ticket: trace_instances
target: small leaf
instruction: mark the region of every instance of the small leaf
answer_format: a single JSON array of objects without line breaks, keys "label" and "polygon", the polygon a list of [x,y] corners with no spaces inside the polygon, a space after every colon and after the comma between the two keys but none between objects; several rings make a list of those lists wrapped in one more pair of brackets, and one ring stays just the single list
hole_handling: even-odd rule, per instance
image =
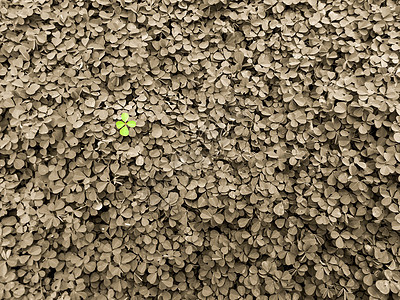
[{"label": "small leaf", "polygon": [[340,102],[334,107],[334,111],[337,113],[345,113],[347,109],[347,107],[345,102]]},{"label": "small leaf", "polygon": [[0,262],[0,277],[2,277],[6,276],[8,270],[7,265],[5,261],[1,261],[3,262]]},{"label": "small leaf", "polygon": [[128,136],[129,134],[129,129],[125,126],[120,130],[120,134],[123,136]]},{"label": "small leaf", "polygon": [[230,81],[228,77],[225,75],[223,75],[220,80],[221,80],[222,85],[226,86],[226,87],[230,85]]},{"label": "small leaf", "polygon": [[42,251],[40,247],[38,246],[32,246],[28,251],[29,254],[34,255],[39,255],[41,252]]},{"label": "small leaf", "polygon": [[307,283],[305,286],[305,292],[308,296],[312,296],[314,293],[316,289],[316,286],[313,284]]},{"label": "small leaf", "polygon": [[211,296],[213,294],[213,290],[208,286],[204,286],[202,292],[203,296],[206,297]]},{"label": "small leaf", "polygon": [[225,60],[224,56],[220,53],[218,52],[217,51],[214,55],[214,59],[219,60]]},{"label": "small leaf", "polygon": [[29,86],[26,90],[26,92],[28,95],[32,95],[36,93],[36,92],[40,87],[41,86],[35,83],[33,83],[33,84]]},{"label": "small leaf", "polygon": [[108,183],[109,182],[100,181],[96,183],[96,188],[99,194],[100,193],[106,188],[106,187]]},{"label": "small leaf", "polygon": [[150,284],[154,284],[156,282],[157,278],[157,273],[152,273],[147,276],[147,280]]},{"label": "small leaf", "polygon": [[2,221],[1,222],[3,226],[15,226],[15,225],[17,222],[17,220],[15,216],[9,216],[11,217],[6,217],[2,218]]},{"label": "small leaf", "polygon": [[319,268],[315,274],[315,278],[317,278],[319,280],[323,280],[324,276],[324,270],[321,268]]},{"label": "small leaf", "polygon": [[215,221],[217,224],[221,225],[224,221],[224,215],[219,213],[215,215],[213,215],[214,222]]},{"label": "small leaf", "polygon": [[122,128],[125,124],[125,122],[119,121],[118,122],[117,120],[116,125],[118,129]]},{"label": "small leaf", "polygon": [[392,170],[391,166],[385,165],[384,164],[380,170],[380,173],[385,176],[386,176],[394,172],[394,170]]},{"label": "small leaf", "polygon": [[149,201],[150,205],[154,206],[158,204],[162,199],[157,195],[156,194],[152,194],[151,196],[150,194]]},{"label": "small leaf", "polygon": [[94,272],[96,268],[96,262],[92,261],[89,262],[84,264],[84,267],[90,272]]},{"label": "small leaf", "polygon": [[344,244],[343,238],[342,237],[338,237],[338,239],[336,239],[336,244],[337,248],[341,248],[340,249],[344,248],[345,245]]},{"label": "small leaf", "polygon": [[376,282],[376,286],[379,291],[383,294],[389,294],[390,290],[389,285],[389,281],[387,280],[379,280]]},{"label": "small leaf", "polygon": [[400,133],[395,133],[394,136],[394,140],[399,143],[400,143]]},{"label": "small leaf", "polygon": [[25,287],[23,286],[18,286],[17,288],[13,290],[13,293],[14,297],[18,298],[22,297],[25,293]]},{"label": "small leaf", "polygon": [[100,261],[98,261],[97,264],[97,270],[101,272],[107,268],[109,264],[106,261],[102,260]]},{"label": "small leaf", "polygon": [[56,211],[63,209],[65,206],[65,202],[59,199],[58,199],[55,201],[54,208]]},{"label": "small leaf", "polygon": [[370,274],[366,275],[363,279],[363,281],[366,285],[371,286],[372,286],[373,282],[373,276]]},{"label": "small leaf", "polygon": [[162,129],[158,124],[154,124],[156,125],[153,125],[152,132],[152,137],[156,138],[156,139],[161,137],[162,135]]},{"label": "small leaf", "polygon": [[125,122],[128,120],[129,116],[127,113],[123,113],[121,116],[121,119]]},{"label": "small leaf", "polygon": [[301,97],[297,96],[294,98],[294,102],[295,101],[297,105],[301,106],[305,106],[306,104],[306,99],[305,97]]},{"label": "small leaf", "polygon": [[244,55],[243,52],[239,51],[235,51],[234,53],[234,57],[235,61],[239,64],[242,64],[244,59]]},{"label": "small leaf", "polygon": [[382,211],[379,207],[374,207],[372,210],[372,214],[375,218],[379,218],[381,216],[383,212]]},{"label": "small leaf", "polygon": [[136,126],[136,122],[134,121],[129,121],[126,123],[129,127],[133,127],[132,128]]},{"label": "small leaf", "polygon": [[103,206],[102,203],[98,202],[94,202],[92,207],[96,210],[98,210],[102,209]]},{"label": "small leaf", "polygon": [[123,254],[122,257],[121,262],[122,264],[126,264],[130,262],[134,259],[135,259],[136,255],[132,253],[125,253],[127,254]]},{"label": "small leaf", "polygon": [[287,265],[291,265],[295,264],[296,260],[296,255],[294,253],[288,252],[286,255],[285,260],[285,264]]},{"label": "small leaf", "polygon": [[212,218],[212,214],[207,210],[205,210],[201,212],[200,217],[201,219],[206,220],[210,220]]},{"label": "small leaf", "polygon": [[284,215],[285,211],[283,203],[280,203],[276,205],[273,210],[275,214],[278,214],[276,215],[280,216]]},{"label": "small leaf", "polygon": [[243,228],[247,226],[247,225],[250,220],[251,219],[245,218],[240,218],[238,221],[238,223],[239,227]]}]

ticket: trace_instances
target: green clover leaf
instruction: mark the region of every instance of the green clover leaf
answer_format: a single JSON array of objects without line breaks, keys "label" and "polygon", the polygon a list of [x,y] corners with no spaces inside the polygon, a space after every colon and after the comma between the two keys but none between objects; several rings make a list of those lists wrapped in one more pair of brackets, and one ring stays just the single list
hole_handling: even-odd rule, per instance
[{"label": "green clover leaf", "polygon": [[117,121],[116,124],[117,128],[119,129],[123,127],[124,125],[125,127],[125,122],[119,121]]},{"label": "green clover leaf", "polygon": [[128,120],[129,116],[127,113],[123,113],[121,116],[121,119],[125,122]]},{"label": "green clover leaf", "polygon": [[134,121],[129,121],[125,124],[127,124],[127,126],[132,127],[132,128],[136,126],[136,122]]},{"label": "green clover leaf", "polygon": [[120,130],[120,134],[123,136],[128,136],[129,134],[129,129],[125,126]]},{"label": "green clover leaf", "polygon": [[120,131],[119,131],[122,136],[128,136],[129,134],[129,128],[127,127],[132,127],[132,128],[136,126],[136,122],[134,121],[127,121],[129,117],[130,116],[126,113],[122,113],[121,116],[122,121],[117,121],[116,124],[117,129],[120,129]]}]

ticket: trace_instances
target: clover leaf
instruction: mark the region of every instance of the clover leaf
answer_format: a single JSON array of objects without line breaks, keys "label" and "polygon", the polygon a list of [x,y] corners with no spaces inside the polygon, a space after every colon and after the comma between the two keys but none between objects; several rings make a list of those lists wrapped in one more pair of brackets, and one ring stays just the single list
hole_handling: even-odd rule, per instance
[{"label": "clover leaf", "polygon": [[119,131],[122,136],[128,136],[129,134],[129,128],[127,127],[131,127],[132,128],[136,126],[136,122],[134,121],[126,121],[129,119],[129,115],[126,113],[122,113],[121,116],[122,121],[117,121],[116,123],[117,129],[120,129],[120,131]]}]

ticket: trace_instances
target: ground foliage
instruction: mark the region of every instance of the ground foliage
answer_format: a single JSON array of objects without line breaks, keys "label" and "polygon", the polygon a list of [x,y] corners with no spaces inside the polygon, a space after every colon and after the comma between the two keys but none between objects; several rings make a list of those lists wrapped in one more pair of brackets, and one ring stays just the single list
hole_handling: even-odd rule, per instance
[{"label": "ground foliage", "polygon": [[[392,299],[399,299],[400,264],[399,234],[400,114],[399,93],[400,5],[394,1],[334,0],[273,0],[236,2],[225,0],[182,1],[174,0],[96,0],[90,1],[2,0],[0,6],[0,255],[0,299]],[[137,126],[129,130],[129,136],[121,136],[114,124],[126,112]]]}]

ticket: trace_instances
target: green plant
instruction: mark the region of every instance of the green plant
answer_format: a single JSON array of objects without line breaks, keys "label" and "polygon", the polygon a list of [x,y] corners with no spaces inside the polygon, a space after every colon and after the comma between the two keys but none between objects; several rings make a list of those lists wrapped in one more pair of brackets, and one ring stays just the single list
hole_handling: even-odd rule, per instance
[{"label": "green plant", "polygon": [[121,130],[119,131],[122,136],[128,136],[129,134],[129,128],[127,127],[131,127],[132,128],[136,126],[136,122],[134,121],[127,121],[129,117],[130,116],[126,113],[123,113],[121,116],[122,121],[117,121],[116,124],[117,128]]}]

